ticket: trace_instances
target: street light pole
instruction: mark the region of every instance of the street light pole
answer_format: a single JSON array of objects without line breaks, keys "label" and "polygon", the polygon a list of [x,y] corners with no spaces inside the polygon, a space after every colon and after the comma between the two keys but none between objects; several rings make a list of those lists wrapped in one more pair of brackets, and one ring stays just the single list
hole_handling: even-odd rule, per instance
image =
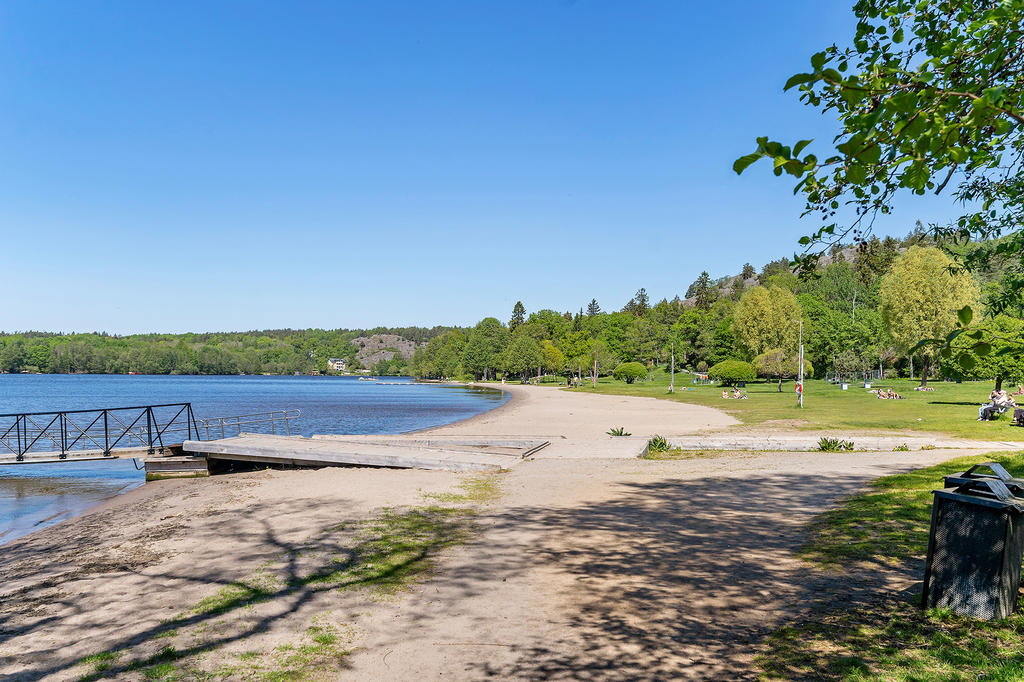
[{"label": "street light pole", "polygon": [[801,318],[799,329],[799,391],[798,395],[799,407],[803,408],[804,382],[804,363],[803,359],[804,355],[804,348],[802,342],[802,320]]},{"label": "street light pole", "polygon": [[671,361],[671,372],[670,387],[669,392],[674,394],[674,376],[675,372],[674,367],[674,340],[672,340]]}]

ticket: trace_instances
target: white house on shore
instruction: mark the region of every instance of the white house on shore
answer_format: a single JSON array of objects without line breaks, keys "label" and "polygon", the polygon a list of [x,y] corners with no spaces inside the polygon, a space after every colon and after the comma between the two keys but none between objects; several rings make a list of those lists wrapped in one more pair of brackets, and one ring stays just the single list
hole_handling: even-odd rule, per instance
[{"label": "white house on shore", "polygon": [[328,366],[331,370],[339,372],[345,372],[347,368],[347,358],[329,358],[327,362],[328,362]]}]

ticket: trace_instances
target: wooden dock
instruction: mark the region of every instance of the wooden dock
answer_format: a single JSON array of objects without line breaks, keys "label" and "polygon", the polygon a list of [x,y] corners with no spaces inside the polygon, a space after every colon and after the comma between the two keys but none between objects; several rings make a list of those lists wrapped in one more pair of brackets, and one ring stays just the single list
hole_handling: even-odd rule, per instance
[{"label": "wooden dock", "polygon": [[249,434],[236,437],[207,441],[185,441],[182,445],[183,453],[212,460],[242,461],[313,467],[336,466],[364,466],[398,468],[414,468],[457,471],[500,471],[515,465],[547,445],[547,441],[520,439],[495,439],[466,437],[384,436],[315,436],[311,438]]}]

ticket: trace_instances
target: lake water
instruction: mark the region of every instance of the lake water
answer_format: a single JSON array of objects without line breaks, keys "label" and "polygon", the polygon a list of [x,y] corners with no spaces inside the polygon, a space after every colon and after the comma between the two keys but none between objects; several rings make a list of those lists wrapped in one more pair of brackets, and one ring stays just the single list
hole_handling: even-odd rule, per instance
[{"label": "lake water", "polygon": [[[355,377],[175,376],[75,375],[0,375],[0,414],[100,408],[191,402],[196,418],[243,415],[294,408],[302,412],[292,431],[304,435],[321,434],[400,433],[446,424],[476,415],[502,404],[508,397],[496,390],[470,387],[412,383],[409,378],[389,377],[379,383],[360,381]],[[144,484],[144,474],[131,459],[107,461],[29,465],[0,465],[0,544],[78,514],[104,500]]]}]

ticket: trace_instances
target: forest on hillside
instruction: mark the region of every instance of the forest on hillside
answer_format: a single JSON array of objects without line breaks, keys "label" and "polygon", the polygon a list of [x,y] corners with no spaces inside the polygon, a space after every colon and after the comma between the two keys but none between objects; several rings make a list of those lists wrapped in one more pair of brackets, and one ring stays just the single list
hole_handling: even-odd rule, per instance
[{"label": "forest on hillside", "polygon": [[[940,354],[928,349],[911,352],[919,340],[945,336],[957,323],[957,311],[967,304],[978,310],[1012,271],[995,265],[984,272],[969,274],[958,269],[948,255],[933,243],[919,227],[904,239],[874,237],[857,245],[835,245],[811,277],[799,277],[791,272],[788,258],[770,262],[759,270],[747,263],[739,275],[713,280],[706,271],[680,296],[653,301],[642,288],[618,311],[604,311],[595,299],[575,313],[543,309],[527,314],[525,306],[518,302],[507,323],[488,316],[471,329],[454,329],[438,335],[412,357],[408,371],[419,377],[488,378],[500,373],[521,377],[543,373],[568,375],[609,374],[627,363],[638,363],[648,371],[668,367],[673,354],[676,369],[710,373],[723,379],[761,377],[780,380],[797,376],[799,337],[803,336],[807,375],[821,377],[831,374],[851,377],[871,373],[902,376],[919,375],[967,379],[1024,380],[1024,362],[1012,355],[975,356],[966,343]],[[1020,310],[1008,310],[986,317],[984,324],[1006,338],[1018,338],[1024,329]],[[971,355],[970,362],[958,362],[962,355]]]},{"label": "forest on hillside", "polygon": [[[360,370],[353,338],[393,333],[419,345],[409,360],[398,353],[365,369],[376,374],[410,374],[423,378],[489,379],[500,376],[567,375],[609,374],[627,363],[637,363],[647,371],[668,366],[674,355],[676,371],[732,372],[781,380],[797,375],[797,341],[802,332],[808,375],[879,373],[902,376],[924,372],[931,376],[1024,381],[1024,363],[1012,356],[995,353],[964,363],[954,362],[967,348],[943,355],[911,350],[921,338],[942,336],[956,324],[956,311],[964,305],[982,305],[1006,275],[997,265],[982,273],[958,272],[951,259],[918,228],[904,239],[873,238],[857,245],[835,245],[812,277],[797,277],[784,257],[757,268],[747,263],[737,275],[714,279],[705,271],[679,295],[654,301],[642,288],[622,307],[607,311],[594,299],[574,312],[541,308],[531,312],[519,301],[507,317],[487,317],[472,327],[274,330],[229,333],[112,335],[103,333],[57,334],[31,332],[0,335],[0,372],[187,374],[256,374],[329,373],[328,358],[346,358],[349,370]],[[1020,309],[985,317],[985,325],[1008,339],[1024,332]]]}]

